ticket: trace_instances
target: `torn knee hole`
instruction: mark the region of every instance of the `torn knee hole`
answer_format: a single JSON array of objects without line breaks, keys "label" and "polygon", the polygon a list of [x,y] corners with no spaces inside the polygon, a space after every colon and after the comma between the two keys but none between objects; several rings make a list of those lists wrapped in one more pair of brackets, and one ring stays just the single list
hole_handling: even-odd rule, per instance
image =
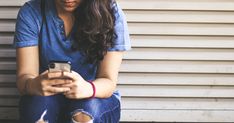
[{"label": "torn knee hole", "polygon": [[77,122],[88,122],[92,120],[92,117],[90,115],[83,112],[79,112],[74,115],[73,116],[73,120],[75,120]]}]

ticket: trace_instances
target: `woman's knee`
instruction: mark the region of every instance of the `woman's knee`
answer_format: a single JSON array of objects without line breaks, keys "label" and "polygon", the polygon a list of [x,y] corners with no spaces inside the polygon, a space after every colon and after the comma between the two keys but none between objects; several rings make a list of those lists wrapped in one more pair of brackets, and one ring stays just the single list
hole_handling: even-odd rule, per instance
[{"label": "woman's knee", "polygon": [[72,120],[74,123],[78,122],[85,123],[92,123],[92,122],[94,119],[97,120],[99,119],[99,115],[102,110],[103,110],[101,105],[103,104],[101,103],[100,99],[98,99],[94,98],[94,99],[85,100],[81,101],[76,101],[72,102],[71,109],[72,113],[71,114]]},{"label": "woman's knee", "polygon": [[79,112],[75,113],[72,117],[72,119],[73,123],[78,123],[76,122],[83,123],[93,123],[93,117],[89,114],[85,112]]},{"label": "woman's knee", "polygon": [[40,96],[22,96],[20,100],[19,106],[20,108],[21,109],[25,111],[26,110],[30,110],[28,111],[33,112],[34,110],[46,108],[50,107],[50,105],[54,105],[56,104],[54,100],[55,100],[54,97],[50,96],[52,97]]},{"label": "woman's knee", "polygon": [[55,117],[57,111],[58,111],[57,107],[59,106],[55,103],[55,97],[35,96],[22,96],[20,100],[19,108],[20,118],[21,123],[26,123],[24,122],[31,123],[40,123],[42,122],[47,123],[47,120],[51,118],[49,117]]},{"label": "woman's knee", "polygon": [[[118,119],[116,118],[119,113],[118,112],[114,113],[112,111],[117,108],[120,108],[119,102],[115,102],[115,100],[111,99],[112,98],[108,99],[93,98],[95,99],[91,99],[79,102],[71,103],[73,104],[72,109],[76,109],[72,112],[72,118],[74,123],[79,122],[91,123],[93,122],[97,123],[101,122],[101,120],[107,115],[103,115],[106,114],[116,114],[116,116],[110,115],[108,117],[108,119]],[[115,111],[117,111],[116,109]]]}]

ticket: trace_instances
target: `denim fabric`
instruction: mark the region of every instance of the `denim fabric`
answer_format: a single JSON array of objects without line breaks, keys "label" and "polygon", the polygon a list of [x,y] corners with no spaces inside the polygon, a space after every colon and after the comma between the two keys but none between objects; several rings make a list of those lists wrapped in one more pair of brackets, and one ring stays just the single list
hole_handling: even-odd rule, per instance
[{"label": "denim fabric", "polygon": [[71,100],[66,98],[61,94],[57,94],[59,95],[49,96],[22,96],[20,100],[20,104],[19,108],[20,114],[20,123],[35,123],[40,120],[45,122],[52,123],[71,123],[71,117],[75,114],[79,112],[82,112],[88,115],[93,119],[94,123],[118,123],[120,118],[120,103],[118,99],[113,95],[109,98],[102,99],[98,98],[89,99],[75,100]]}]

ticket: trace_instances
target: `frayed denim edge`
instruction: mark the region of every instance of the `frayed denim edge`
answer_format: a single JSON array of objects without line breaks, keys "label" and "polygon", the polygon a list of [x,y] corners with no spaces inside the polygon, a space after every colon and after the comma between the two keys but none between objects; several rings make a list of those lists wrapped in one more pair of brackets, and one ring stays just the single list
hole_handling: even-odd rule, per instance
[{"label": "frayed denim edge", "polygon": [[71,113],[71,117],[72,117],[76,114],[80,112],[85,114],[91,117],[91,120],[94,120],[93,116],[88,112],[83,110],[84,109],[77,109],[72,112]]}]

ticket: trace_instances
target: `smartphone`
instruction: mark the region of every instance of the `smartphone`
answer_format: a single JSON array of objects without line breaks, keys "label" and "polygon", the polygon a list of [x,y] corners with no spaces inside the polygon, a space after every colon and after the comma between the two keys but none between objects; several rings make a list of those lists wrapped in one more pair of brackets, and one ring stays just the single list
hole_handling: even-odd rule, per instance
[{"label": "smartphone", "polygon": [[60,71],[71,72],[71,62],[69,61],[50,61],[48,66],[49,72],[56,72]]}]

